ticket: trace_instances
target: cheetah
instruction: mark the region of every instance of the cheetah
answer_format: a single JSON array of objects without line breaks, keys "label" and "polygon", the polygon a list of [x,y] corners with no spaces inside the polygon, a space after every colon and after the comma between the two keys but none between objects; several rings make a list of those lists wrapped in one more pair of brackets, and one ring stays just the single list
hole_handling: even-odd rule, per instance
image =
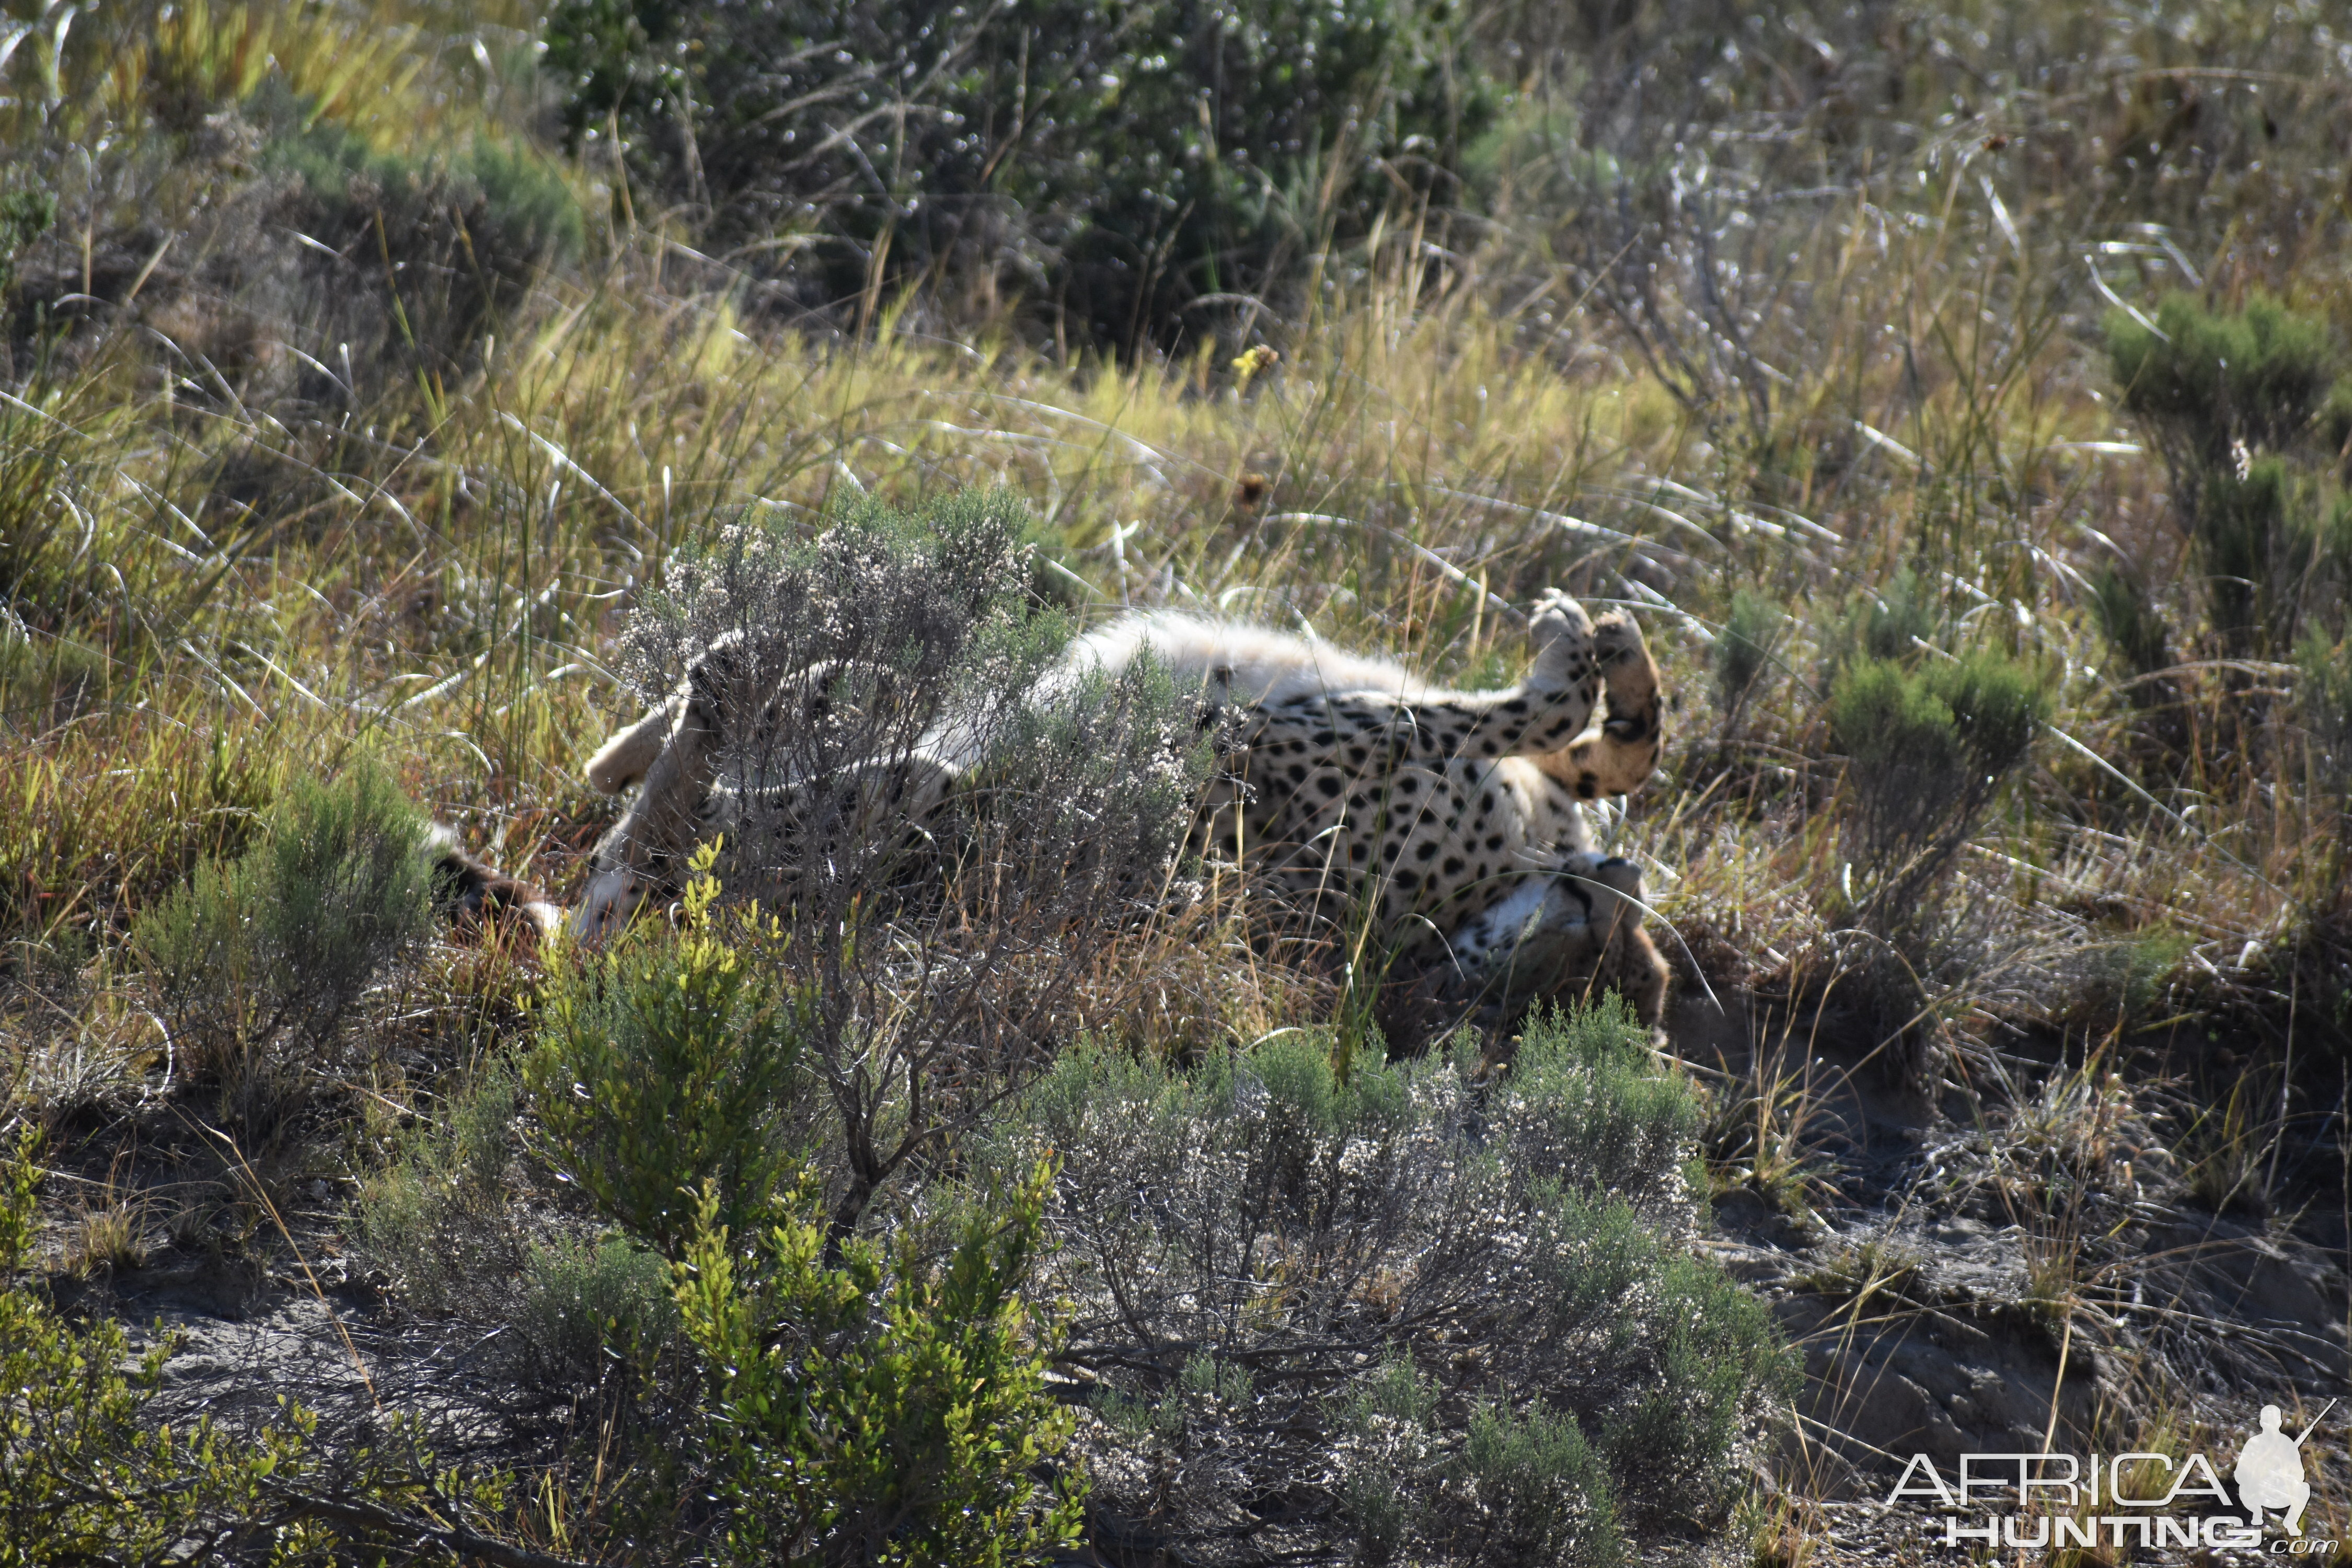
[{"label": "cheetah", "polygon": [[[1654,1028],[1662,1015],[1669,971],[1641,925],[1642,879],[1631,862],[1598,853],[1587,811],[1601,798],[1634,791],[1654,769],[1662,739],[1658,675],[1633,619],[1616,610],[1597,617],[1557,590],[1537,602],[1529,620],[1534,659],[1518,683],[1499,690],[1463,692],[1428,686],[1397,664],[1261,626],[1172,612],[1131,613],[1075,640],[1032,700],[1047,701],[1089,670],[1119,671],[1147,651],[1198,703],[1216,761],[1193,827],[1202,854],[1242,867],[1306,907],[1343,921],[1357,917],[1399,963],[1447,976],[1447,990],[1510,1002],[1614,989]],[[572,932],[593,942],[617,930],[647,898],[663,894],[693,844],[727,827],[740,806],[716,781],[730,713],[730,646],[722,637],[696,660],[671,699],[610,739],[585,769],[591,786],[610,795],[637,784],[637,796],[600,844]],[[887,780],[864,781],[873,808],[922,822],[980,760],[931,744]],[[773,696],[763,721],[821,722],[829,671],[807,671]]]}]

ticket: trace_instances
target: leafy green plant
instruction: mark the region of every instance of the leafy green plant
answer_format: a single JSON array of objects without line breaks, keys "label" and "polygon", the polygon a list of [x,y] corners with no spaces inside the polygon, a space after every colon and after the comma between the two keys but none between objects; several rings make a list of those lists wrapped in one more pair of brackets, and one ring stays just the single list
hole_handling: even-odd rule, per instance
[{"label": "leafy green plant", "polygon": [[805,1013],[740,946],[737,939],[765,940],[756,910],[720,913],[713,843],[698,854],[678,930],[646,921],[604,952],[552,971],[540,1002],[537,1036],[520,1068],[538,1118],[538,1148],[609,1220],[672,1258],[695,1231],[698,1190],[715,1194],[714,1223],[739,1231],[748,1227],[802,1161],[791,1137]]},{"label": "leafy green plant", "polygon": [[249,1123],[267,1098],[327,1051],[347,1013],[391,960],[425,932],[431,921],[425,821],[380,763],[362,754],[332,784],[298,776],[268,811],[259,841],[235,861],[200,863],[192,880],[135,922],[131,941],[155,984],[186,1074],[216,1077],[224,1089],[224,1114]]},{"label": "leafy green plant", "polygon": [[740,1562],[854,1565],[872,1563],[1010,1565],[1038,1563],[1076,1538],[1082,1515],[1084,1482],[1068,1471],[1049,1484],[1037,1479],[1066,1449],[1074,1419],[1047,1394],[1043,1378],[1059,1331],[1033,1318],[1020,1293],[1040,1245],[1054,1172],[1041,1163],[1025,1180],[971,1205],[936,1265],[908,1234],[896,1246],[860,1237],[828,1250],[822,1197],[812,1175],[773,1197],[770,1215],[750,1237],[731,1242],[716,1190],[707,1186],[676,1285],[683,1324],[709,1367],[718,1491],[729,1513],[727,1549]]}]

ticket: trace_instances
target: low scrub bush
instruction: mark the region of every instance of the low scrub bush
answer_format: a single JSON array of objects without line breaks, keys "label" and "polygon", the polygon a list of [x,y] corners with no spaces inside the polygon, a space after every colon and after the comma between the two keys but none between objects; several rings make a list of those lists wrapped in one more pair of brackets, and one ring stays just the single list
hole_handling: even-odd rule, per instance
[{"label": "low scrub bush", "polygon": [[794,1143],[807,1013],[735,939],[762,940],[756,910],[739,917],[715,910],[719,886],[708,873],[718,847],[707,847],[685,894],[680,929],[646,921],[607,952],[555,970],[541,1000],[539,1033],[521,1068],[537,1111],[539,1151],[609,1220],[668,1256],[676,1257],[697,1223],[698,1192],[709,1192],[715,1223],[741,1234],[802,1161]]},{"label": "low scrub bush", "polygon": [[350,1009],[394,957],[424,934],[431,921],[429,868],[423,851],[429,826],[381,765],[362,756],[332,783],[298,777],[268,810],[259,840],[237,859],[200,863],[193,879],[136,921],[131,940],[156,986],[184,1073],[222,1085],[224,1114],[248,1126],[275,1094],[294,1089],[302,1073],[323,1060]]},{"label": "low scrub bush", "polygon": [[1717,704],[1725,717],[1726,733],[1737,732],[1747,706],[1778,660],[1779,650],[1789,628],[1788,617],[1779,603],[1744,587],[1734,594],[1726,623],[1711,651]]},{"label": "low scrub bush", "polygon": [[[833,1225],[845,1234],[892,1176],[935,1154],[1046,1063],[1073,997],[1111,937],[1165,910],[1202,766],[1193,716],[1163,674],[1145,666],[1050,693],[1041,684],[1067,641],[1068,622],[1033,595],[1035,527],[1009,495],[964,493],[906,513],[872,504],[850,510],[814,542],[745,521],[670,563],[667,594],[648,599],[630,622],[631,654],[649,703],[667,696],[689,661],[725,637],[726,705],[739,714],[774,711],[779,692],[803,692],[810,720],[733,725],[715,762],[716,786],[740,804],[725,868],[730,894],[757,896],[770,925],[747,959],[791,1017],[843,1163]],[[888,783],[933,777],[953,768],[959,784],[926,821],[910,825]],[[657,1161],[646,1166],[674,1184],[683,1166]],[[808,780],[873,783],[811,789]]]},{"label": "low scrub bush", "polygon": [[610,1235],[593,1240],[565,1236],[530,1247],[524,1259],[513,1321],[524,1345],[521,1373],[530,1385],[547,1392],[588,1393],[607,1385],[616,1373],[640,1382],[677,1331],[669,1266],[656,1254],[622,1237]]},{"label": "low scrub bush", "polygon": [[295,316],[321,347],[335,342],[351,357],[341,368],[364,384],[343,388],[337,397],[373,397],[385,376],[461,370],[481,339],[518,309],[543,268],[576,259],[585,239],[582,214],[558,172],[536,153],[479,136],[465,146],[403,154],[378,152],[361,137],[272,85],[242,107],[271,133],[259,162],[275,177],[276,211],[254,214],[257,223],[290,225],[320,242],[323,249],[303,253],[292,276],[231,279],[249,303],[270,313]]},{"label": "low scrub bush", "polygon": [[[1244,1527],[1263,1551],[1359,1549],[1367,1560],[1481,1563],[1515,1550],[1530,1561],[1622,1561],[1619,1519],[1714,1518],[1737,1490],[1741,1450],[1769,1407],[1788,1390],[1789,1363],[1762,1306],[1680,1245],[1696,1220],[1691,1160],[1702,1109],[1690,1085],[1658,1069],[1638,1022],[1614,1002],[1531,1022],[1508,1072],[1490,1081],[1473,1048],[1390,1066],[1359,1060],[1341,1080],[1328,1040],[1290,1031],[1187,1072],[1099,1048],[1075,1049],[1022,1099],[991,1145],[1006,1169],[1048,1147],[1064,1162],[1052,1218],[1063,1245],[1045,1261],[1043,1288],[1072,1303],[1066,1363],[1092,1379],[1094,1415],[1080,1437],[1103,1515],[1150,1521],[1160,1549],[1189,1552]],[[1236,1499],[1285,1497],[1283,1521],[1242,1522]],[[1489,1411],[1475,1445],[1463,1435],[1474,1409]]]},{"label": "low scrub bush", "polygon": [[718,1223],[718,1194],[706,1192],[676,1291],[685,1330],[702,1354],[709,1379],[713,1484],[728,1517],[726,1549],[731,1561],[839,1565],[896,1563],[1003,1568],[1043,1562],[1077,1537],[1084,1491],[1074,1473],[1044,1479],[1066,1447],[1074,1420],[1047,1393],[1043,1380],[1059,1326],[1033,1318],[1020,1293],[1041,1246],[1053,1171],[1042,1163],[1023,1180],[971,1205],[941,1258],[927,1257],[909,1230],[896,1247],[861,1237],[828,1247],[823,1195],[813,1175],[772,1198],[770,1217],[739,1237]]},{"label": "low scrub bush", "polygon": [[2334,379],[2325,328],[2259,296],[2236,311],[2211,311],[2191,295],[2176,294],[2161,301],[2151,324],[2117,310],[2105,322],[2108,353],[2127,412],[2150,423],[2169,461],[2180,468],[2219,472],[2231,465],[2233,443],[2275,450],[2301,436],[2328,396]]},{"label": "low scrub bush", "polygon": [[399,1278],[412,1304],[425,1310],[480,1309],[503,1300],[524,1247],[506,1206],[519,1090],[514,1072],[503,1058],[493,1058],[445,1103],[442,1116],[404,1137],[398,1152],[363,1188],[358,1208],[358,1234],[363,1251]]},{"label": "low scrub bush", "polygon": [[2299,680],[2297,697],[2298,714],[2307,734],[2313,779],[2322,797],[2334,806],[2339,829],[2352,837],[2352,637],[2331,646],[2316,633],[2307,634],[2298,650]]},{"label": "low scrub bush", "polygon": [[1830,693],[1832,743],[1848,758],[1850,859],[1867,891],[1860,896],[1866,916],[1883,924],[1911,919],[1975,826],[2006,776],[2025,759],[2052,703],[2046,677],[2041,670],[1990,648],[1909,666],[1881,656],[1859,658],[1838,671]]},{"label": "low scrub bush", "polygon": [[1525,1568],[1608,1568],[1625,1560],[1624,1543],[1616,1525],[1610,1473],[1572,1417],[1557,1416],[1538,1405],[1517,1415],[1506,1407],[1483,1405],[1473,1412],[1452,1478],[1465,1507],[1454,1521],[1446,1545],[1461,1560]]},{"label": "low scrub bush", "polygon": [[[2213,311],[2189,295],[2163,300],[2152,323],[2117,310],[2106,321],[2108,356],[2127,412],[2138,418],[2164,457],[2219,651],[2231,658],[2281,658],[2294,646],[2305,615],[2334,608],[2352,582],[2352,512],[2321,476],[2340,456],[2340,441],[2311,450],[2335,397],[2335,356],[2325,327],[2259,295],[2236,311]],[[2100,614],[2113,633],[2116,617],[2102,605]]]}]

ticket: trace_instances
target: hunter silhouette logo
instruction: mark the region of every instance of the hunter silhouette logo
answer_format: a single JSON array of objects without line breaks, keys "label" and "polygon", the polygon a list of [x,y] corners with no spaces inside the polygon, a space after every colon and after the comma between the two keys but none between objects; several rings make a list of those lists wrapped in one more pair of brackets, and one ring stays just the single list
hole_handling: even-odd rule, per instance
[{"label": "hunter silhouette logo", "polygon": [[2302,1536],[2301,1520],[2312,1490],[2305,1473],[2301,1445],[2319,1425],[2317,1417],[2306,1426],[2303,1434],[2290,1440],[2282,1430],[2282,1413],[2278,1405],[2265,1405],[2260,1412],[2260,1429],[2244,1444],[2232,1473],[2252,1529],[2263,1529],[2267,1512],[2283,1512],[2282,1523],[2291,1536]]}]

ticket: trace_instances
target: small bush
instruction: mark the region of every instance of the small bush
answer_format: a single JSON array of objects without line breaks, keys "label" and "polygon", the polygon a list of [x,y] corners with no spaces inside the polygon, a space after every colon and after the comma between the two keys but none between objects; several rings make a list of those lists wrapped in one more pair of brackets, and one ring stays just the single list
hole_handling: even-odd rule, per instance
[{"label": "small bush", "polygon": [[1473,1412],[1455,1472],[1469,1510],[1453,1524],[1454,1551],[1461,1554],[1460,1534],[1475,1532],[1475,1546],[1468,1560],[1520,1568],[1610,1568],[1624,1560],[1624,1545],[1615,1516],[1610,1475],[1573,1419],[1534,1406],[1519,1415],[1501,1407],[1485,1405]]},{"label": "small bush", "polygon": [[797,1562],[852,1568],[880,1562],[1005,1567],[1043,1562],[1077,1536],[1083,1491],[1074,1475],[1051,1485],[1038,1479],[1066,1447],[1074,1421],[1047,1394],[1043,1381],[1056,1326],[1033,1321],[1019,1294],[1040,1245],[1053,1172],[1042,1163],[1023,1182],[970,1207],[946,1256],[935,1265],[908,1236],[895,1250],[860,1237],[827,1250],[823,1200],[812,1177],[775,1198],[776,1218],[740,1242],[717,1222],[720,1200],[707,1192],[677,1285],[683,1323],[709,1368],[717,1489],[729,1512],[727,1548],[736,1562]]},{"label": "small bush", "polygon": [[[583,216],[557,169],[530,151],[478,136],[468,146],[413,155],[383,153],[274,82],[244,107],[271,131],[260,163],[276,176],[277,209],[261,221],[296,227],[334,253],[302,252],[299,279],[281,278],[263,291],[284,291],[277,308],[299,310],[322,344],[342,341],[357,360],[352,373],[366,380],[462,366],[480,339],[517,310],[543,269],[575,259],[585,243]],[[362,384],[342,392],[364,398],[377,388]]]},{"label": "small bush", "polygon": [[[2131,676],[2151,676],[2173,665],[2167,624],[2141,582],[2115,566],[2108,566],[2094,580],[2087,605],[2093,620]],[[2136,701],[2146,703],[2157,700],[2158,682],[2142,682],[2132,687]]]},{"label": "small bush", "polygon": [[2233,443],[2276,449],[2303,434],[2333,387],[2329,344],[2323,325],[2291,313],[2274,300],[2257,296],[2238,312],[2212,312],[2191,295],[2176,294],[2160,302],[2152,331],[2122,310],[2111,312],[2105,322],[2108,352],[2126,411],[2149,422],[2174,460],[2217,471],[2230,466]]},{"label": "small bush", "polygon": [[1922,644],[1934,641],[1943,617],[1932,594],[1921,582],[1916,571],[1906,567],[1896,574],[1879,595],[1864,599],[1852,615],[1847,641],[1862,658],[1906,663],[1916,658]]},{"label": "small bush", "polygon": [[[740,805],[729,874],[731,893],[758,897],[774,929],[756,948],[762,981],[793,1001],[813,1074],[827,1086],[846,1168],[834,1223],[846,1232],[893,1175],[939,1147],[1046,1064],[1074,994],[1111,937],[1163,910],[1202,768],[1194,711],[1148,665],[1048,688],[1069,625],[1031,595],[1036,529],[1011,495],[966,492],[904,513],[875,503],[852,509],[813,542],[744,521],[669,563],[667,593],[643,605],[628,628],[633,660],[649,700],[667,695],[690,660],[725,642],[705,668],[739,713],[769,710],[780,691],[802,691],[808,721],[732,725],[715,764],[717,788]],[[958,784],[925,820],[910,822],[892,782],[948,775]]]},{"label": "small bush", "polygon": [[1473,1516],[1431,1412],[1436,1400],[1544,1412],[1541,1451],[1556,1456],[1572,1428],[1591,1449],[1592,1497],[1638,1519],[1711,1519],[1741,1482],[1738,1457],[1769,1405],[1786,1392],[1789,1365],[1765,1308],[1678,1243],[1696,1218],[1688,1170],[1701,1109],[1690,1085],[1660,1070],[1637,1022],[1613,1003],[1532,1020],[1508,1072],[1489,1082],[1475,1048],[1395,1065],[1359,1059],[1341,1081],[1327,1037],[1287,1032],[1188,1072],[1088,1047],[1068,1052],[994,1134],[989,1165],[1004,1170],[1048,1147],[1064,1162],[1054,1213],[1065,1244],[1046,1262],[1044,1284],[1074,1311],[1066,1362],[1096,1374],[1093,1419],[1081,1436],[1106,1510],[1154,1517],[1172,1551],[1215,1541],[1234,1498],[1281,1492],[1300,1543],[1352,1539],[1365,1562],[1486,1563],[1511,1531],[1550,1541],[1528,1511],[1559,1501],[1558,1536],[1607,1562],[1616,1552],[1593,1510],[1562,1494]]},{"label": "small bush", "polygon": [[2124,391],[2123,406],[2147,426],[2170,470],[2175,506],[2186,526],[2213,632],[2229,658],[2273,658],[2294,645],[2304,615],[2338,605],[2352,576],[2352,522],[2324,503],[2305,468],[2333,465],[2341,451],[2307,452],[2307,436],[2325,433],[2325,410],[2336,406],[2332,349],[2324,324],[2291,314],[2274,301],[2258,296],[2238,312],[2211,312],[2189,296],[2175,295],[2160,305],[2152,331],[2119,310],[2107,319],[2107,342],[2113,370]]},{"label": "small bush", "polygon": [[2296,652],[2299,673],[2296,701],[2298,715],[2307,734],[2314,780],[2336,808],[2339,827],[2352,835],[2352,637],[2331,646],[2315,632],[2307,634]]},{"label": "small bush", "polygon": [[56,218],[58,205],[54,193],[39,189],[23,189],[0,195],[0,299],[4,299],[15,281],[16,260],[21,252],[49,229]]},{"label": "small bush", "polygon": [[[540,1003],[541,1026],[521,1070],[537,1112],[541,1152],[610,1220],[669,1257],[676,1257],[697,1224],[698,1190],[712,1193],[714,1223],[740,1233],[748,1229],[800,1161],[791,1135],[805,1017],[732,940],[725,918],[714,910],[719,884],[707,874],[718,847],[705,850],[685,895],[682,930],[646,921],[604,953],[554,970]],[[754,912],[732,934],[759,938]]]},{"label": "small bush", "polygon": [[616,1368],[640,1374],[677,1331],[677,1318],[669,1267],[656,1255],[622,1237],[607,1236],[593,1242],[567,1237],[530,1247],[525,1258],[513,1321],[525,1346],[524,1373],[532,1385],[543,1391],[588,1391],[604,1384]]},{"label": "small bush", "polygon": [[440,1118],[404,1139],[399,1154],[364,1185],[358,1206],[358,1236],[363,1250],[400,1278],[411,1304],[428,1310],[501,1305],[522,1252],[508,1207],[507,1175],[520,1094],[514,1073],[502,1058],[493,1058],[446,1103]]},{"label": "small bush", "polygon": [[1855,870],[1874,888],[1865,902],[1877,919],[1908,918],[1969,835],[2005,775],[2023,761],[2051,703],[2048,680],[2042,671],[1992,650],[1982,649],[1910,668],[1891,660],[1868,657],[1841,669],[1831,690],[1830,717],[1833,742],[1847,757]]},{"label": "small bush", "polygon": [[298,777],[267,814],[260,840],[234,862],[205,861],[192,880],[135,922],[131,942],[157,987],[185,1074],[218,1077],[227,1092],[223,1113],[246,1121],[265,1087],[315,1064],[332,1043],[345,1015],[388,963],[430,927],[429,868],[422,852],[429,826],[380,764],[363,756],[331,784]]},{"label": "small bush", "polygon": [[1788,630],[1788,617],[1780,604],[1743,587],[1735,592],[1726,624],[1713,648],[1713,666],[1718,706],[1726,716],[1727,730],[1735,730],[1753,691],[1776,662],[1777,652]]}]

